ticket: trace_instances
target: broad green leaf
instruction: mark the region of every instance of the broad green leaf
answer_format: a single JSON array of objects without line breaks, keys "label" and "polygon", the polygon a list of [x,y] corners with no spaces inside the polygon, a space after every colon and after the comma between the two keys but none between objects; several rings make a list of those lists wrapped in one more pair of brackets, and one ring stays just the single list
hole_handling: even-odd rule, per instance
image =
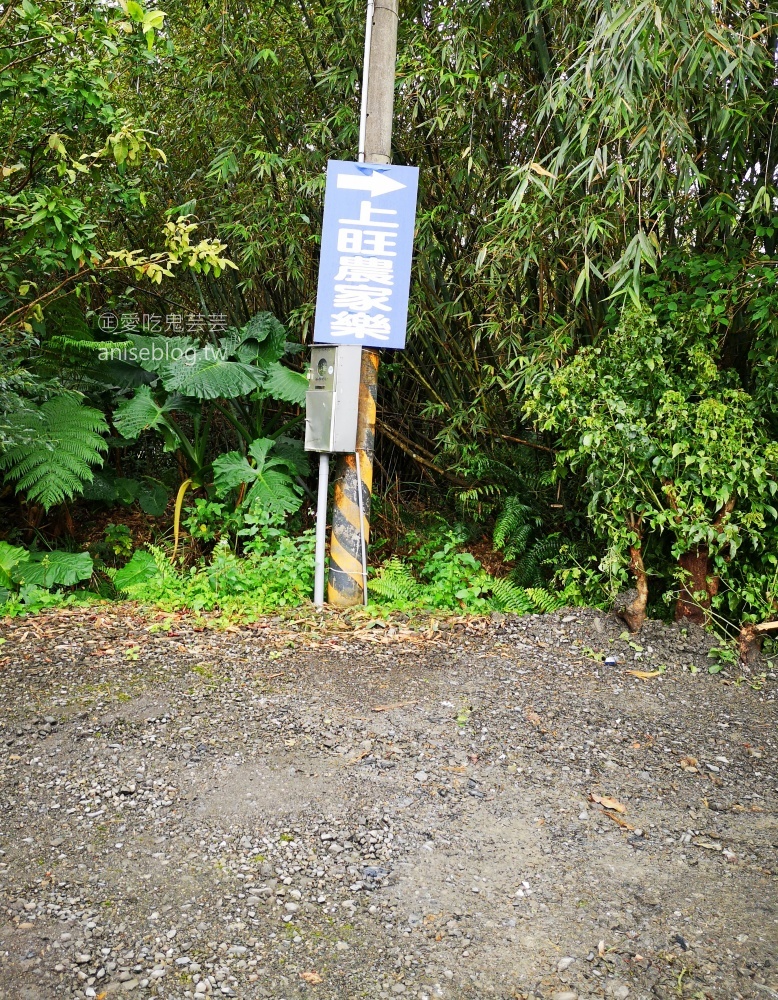
[{"label": "broad green leaf", "polygon": [[142,510],[151,516],[158,517],[164,514],[166,509],[170,494],[168,489],[161,483],[156,483],[149,481],[141,482],[138,494],[138,502]]},{"label": "broad green leaf", "polygon": [[71,586],[79,582],[90,578],[93,571],[93,562],[89,553],[71,553],[59,551],[42,553],[30,553],[26,562],[20,563],[12,573],[14,582],[24,585],[34,585],[49,589],[54,586]]},{"label": "broad green leaf", "polygon": [[301,406],[305,404],[306,393],[308,388],[308,381],[305,376],[286,367],[276,362],[269,365],[267,371],[267,377],[262,388],[263,394],[271,398],[278,399]]},{"label": "broad green leaf", "polygon": [[164,12],[157,10],[152,11],[147,11],[144,15],[142,23],[144,30],[153,29],[159,30],[163,27],[163,23],[166,16]]},{"label": "broad green leaf", "polygon": [[144,11],[142,5],[134,0],[126,0],[125,7],[127,13],[135,22],[142,22],[144,18]]},{"label": "broad green leaf", "polygon": [[117,492],[113,482],[113,477],[99,472],[94,474],[92,481],[86,484],[82,494],[85,500],[107,504],[109,505],[115,503],[117,499]]},{"label": "broad green leaf", "polygon": [[218,493],[223,494],[244,484],[249,487],[244,500],[245,507],[257,504],[263,510],[284,515],[298,510],[302,502],[301,489],[292,477],[297,473],[293,463],[281,455],[272,455],[274,444],[271,438],[253,440],[248,450],[248,458],[236,450],[221,456],[213,462],[215,488]]},{"label": "broad green leaf", "polygon": [[273,450],[273,454],[284,459],[288,464],[290,470],[300,476],[305,477],[310,473],[310,466],[308,454],[304,449],[302,440],[283,436],[275,439]]},{"label": "broad green leaf", "polygon": [[215,349],[210,347],[198,351],[192,360],[184,359],[167,364],[160,372],[165,389],[200,399],[229,399],[248,394],[263,384],[265,377],[264,371],[244,362],[224,360],[215,356]]},{"label": "broad green leaf", "polygon": [[141,386],[131,399],[125,400],[118,405],[114,418],[114,425],[121,435],[128,439],[135,439],[146,430],[157,429],[163,424],[165,416],[172,408],[169,402],[160,404],[156,401],[151,392],[150,386]]},{"label": "broad green leaf", "polygon": [[137,550],[127,564],[113,575],[113,582],[118,591],[130,591],[145,584],[160,574],[153,555],[145,550]]},{"label": "broad green leaf", "polygon": [[127,359],[150,373],[159,373],[168,365],[182,361],[192,360],[196,357],[199,347],[196,341],[186,336],[155,337],[136,334],[131,334],[129,338],[133,346],[127,354]]},{"label": "broad green leaf", "polygon": [[4,541],[0,541],[0,585],[7,588],[12,586],[13,580],[13,573],[18,565],[26,561],[28,557],[28,552],[24,548],[11,545]]},{"label": "broad green leaf", "polygon": [[257,362],[264,367],[280,359],[284,355],[286,334],[283,326],[271,313],[262,312],[255,315],[241,331],[236,354],[240,360],[246,362]]}]

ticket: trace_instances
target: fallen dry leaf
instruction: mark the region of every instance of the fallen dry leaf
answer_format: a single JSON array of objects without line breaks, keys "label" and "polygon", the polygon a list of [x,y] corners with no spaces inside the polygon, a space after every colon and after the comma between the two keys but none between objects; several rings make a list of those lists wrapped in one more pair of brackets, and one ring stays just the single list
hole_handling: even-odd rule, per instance
[{"label": "fallen dry leaf", "polygon": [[628,670],[627,673],[644,680],[650,679],[661,675],[662,672],[658,670],[652,671],[632,670]]},{"label": "fallen dry leaf", "polygon": [[715,841],[697,838],[692,840],[692,843],[696,846],[709,850],[718,851],[722,851],[722,847],[721,843]]},{"label": "fallen dry leaf", "polygon": [[620,813],[626,812],[626,807],[615,799],[608,796],[601,796],[596,793],[590,793],[589,797],[590,801],[600,804],[606,809],[614,810]]},{"label": "fallen dry leaf", "polygon": [[630,831],[634,831],[635,827],[629,823],[622,817],[616,813],[604,809],[604,815],[606,816],[615,822],[621,827]]},{"label": "fallen dry leaf", "polygon": [[315,971],[308,971],[300,973],[300,978],[310,985],[317,985],[322,983],[323,981],[322,977]]}]

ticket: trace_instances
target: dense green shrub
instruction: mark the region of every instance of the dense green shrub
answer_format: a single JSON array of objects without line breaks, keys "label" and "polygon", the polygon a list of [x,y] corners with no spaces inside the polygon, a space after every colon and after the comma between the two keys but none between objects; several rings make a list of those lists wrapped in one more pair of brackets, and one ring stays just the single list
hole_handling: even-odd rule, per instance
[{"label": "dense green shrub", "polygon": [[676,565],[677,615],[701,619],[703,610],[725,606],[739,616],[762,612],[769,578],[762,576],[762,595],[756,604],[744,592],[738,609],[732,607],[732,586],[740,567],[756,558],[772,563],[777,511],[778,442],[771,439],[766,414],[752,396],[743,390],[737,371],[723,363],[721,344],[703,313],[676,315],[672,323],[662,327],[648,306],[627,307],[613,333],[580,351],[565,364],[536,378],[524,408],[540,429],[559,437],[558,466],[560,476],[569,471],[579,474],[593,527],[608,548],[604,566],[617,582],[626,582],[628,566],[637,580],[640,599],[633,610],[636,627],[646,607],[649,573],[664,576],[663,555]]}]

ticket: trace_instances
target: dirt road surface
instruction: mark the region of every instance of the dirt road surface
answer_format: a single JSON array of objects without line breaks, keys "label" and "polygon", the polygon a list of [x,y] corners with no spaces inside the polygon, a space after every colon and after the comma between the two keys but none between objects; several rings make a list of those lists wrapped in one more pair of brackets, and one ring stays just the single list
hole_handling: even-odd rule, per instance
[{"label": "dirt road surface", "polygon": [[132,997],[322,998],[469,998],[767,1000],[778,997],[778,764],[776,760],[776,679],[770,663],[748,679],[708,674],[710,637],[650,622],[637,642],[611,617],[594,611],[411,626],[304,616],[222,631],[197,629],[185,619],[148,619],[127,608],[52,613],[5,624],[0,652],[0,848],[0,997],[9,1000]]}]

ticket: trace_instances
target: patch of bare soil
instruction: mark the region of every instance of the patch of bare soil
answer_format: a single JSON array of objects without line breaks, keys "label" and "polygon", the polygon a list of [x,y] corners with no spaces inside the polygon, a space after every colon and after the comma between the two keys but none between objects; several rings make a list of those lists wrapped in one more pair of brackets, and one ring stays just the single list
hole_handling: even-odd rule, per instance
[{"label": "patch of bare soil", "polygon": [[651,622],[636,643],[615,619],[589,611],[479,621],[351,628],[335,616],[309,616],[224,631],[195,629],[186,619],[155,621],[124,609],[49,614],[5,624],[0,652],[0,841],[0,996],[8,1000],[114,997],[365,998],[592,1000],[596,998],[731,1000],[778,997],[776,678],[769,663],[747,679],[707,675],[709,636]]}]

